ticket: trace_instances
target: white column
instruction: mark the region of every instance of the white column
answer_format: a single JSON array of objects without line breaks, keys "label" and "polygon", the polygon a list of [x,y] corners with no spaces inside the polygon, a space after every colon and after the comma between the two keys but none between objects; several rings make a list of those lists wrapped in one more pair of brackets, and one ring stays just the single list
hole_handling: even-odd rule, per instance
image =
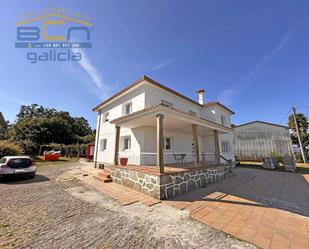
[{"label": "white column", "polygon": [[216,163],[220,163],[220,151],[219,140],[218,131],[216,130],[214,130],[214,136],[215,152],[215,157]]},{"label": "white column", "polygon": [[114,165],[118,165],[119,150],[120,136],[120,126],[116,126],[115,129],[115,142],[114,157]]},{"label": "white column", "polygon": [[199,166],[199,148],[198,141],[197,128],[197,124],[192,124],[192,134],[193,140],[192,138],[193,144],[194,161],[194,166],[197,167]]},{"label": "white column", "polygon": [[160,173],[164,173],[164,168],[163,151],[163,121],[164,115],[162,114],[158,114],[156,115],[157,121],[157,164]]}]

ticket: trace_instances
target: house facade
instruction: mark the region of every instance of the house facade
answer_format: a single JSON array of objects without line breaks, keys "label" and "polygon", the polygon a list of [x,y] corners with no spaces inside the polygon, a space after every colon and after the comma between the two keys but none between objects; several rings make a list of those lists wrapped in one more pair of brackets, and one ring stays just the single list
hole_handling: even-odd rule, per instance
[{"label": "house facade", "polygon": [[235,154],[239,160],[263,160],[264,157],[268,157],[272,155],[293,156],[293,149],[289,129],[288,127],[276,124],[259,121],[252,121],[254,122],[247,123],[234,127],[234,144]]},{"label": "house facade", "polygon": [[94,160],[96,164],[117,165],[120,158],[128,158],[129,165],[173,166],[177,165],[184,166],[197,165],[203,162],[212,163],[220,161],[220,155],[227,159],[234,159],[233,136],[231,126],[231,116],[235,113],[218,102],[204,103],[204,91],[197,91],[197,102],[145,76],[144,76],[97,106],[92,110],[98,112]]}]

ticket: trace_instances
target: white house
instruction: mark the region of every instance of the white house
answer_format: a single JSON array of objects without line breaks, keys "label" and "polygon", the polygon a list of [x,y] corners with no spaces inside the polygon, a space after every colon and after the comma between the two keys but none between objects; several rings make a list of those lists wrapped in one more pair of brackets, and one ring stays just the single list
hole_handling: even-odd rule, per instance
[{"label": "white house", "polygon": [[144,76],[92,109],[98,113],[94,160],[96,164],[112,164],[117,165],[122,157],[128,158],[128,164],[135,165],[157,165],[163,170],[164,166],[182,166],[199,165],[209,163],[217,163],[220,159],[220,155],[227,159],[234,159],[233,137],[230,116],[235,113],[218,102],[204,103],[204,90],[197,91],[197,102],[147,77]]}]

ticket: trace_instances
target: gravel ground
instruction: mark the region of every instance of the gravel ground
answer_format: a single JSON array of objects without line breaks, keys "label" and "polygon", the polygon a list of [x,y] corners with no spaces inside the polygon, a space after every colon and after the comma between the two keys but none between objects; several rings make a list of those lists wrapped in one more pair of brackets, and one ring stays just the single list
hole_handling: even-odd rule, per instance
[{"label": "gravel ground", "polygon": [[[35,179],[0,183],[0,248],[104,248],[169,248],[173,249],[182,248],[256,248],[249,244],[229,237],[225,234],[189,218],[187,212],[174,209],[163,204],[159,204],[152,207],[147,207],[141,204],[135,204],[123,207],[106,196],[96,191],[79,180],[74,179],[56,181],[64,177],[57,178],[72,168],[72,164],[64,164],[60,166],[40,168]],[[75,165],[75,169],[79,167]]]}]

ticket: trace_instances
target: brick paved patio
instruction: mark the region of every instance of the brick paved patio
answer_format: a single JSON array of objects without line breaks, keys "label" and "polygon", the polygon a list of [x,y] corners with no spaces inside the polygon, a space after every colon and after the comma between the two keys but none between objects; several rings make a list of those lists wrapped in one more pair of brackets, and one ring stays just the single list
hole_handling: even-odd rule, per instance
[{"label": "brick paved patio", "polygon": [[165,203],[179,209],[186,209],[190,211],[192,218],[221,230],[234,236],[252,243],[262,248],[309,248],[309,175],[304,175],[291,173],[249,169],[235,169],[235,176],[205,188],[164,202]]},{"label": "brick paved patio", "polygon": [[84,179],[84,181],[89,184],[97,190],[107,195],[116,201],[124,206],[132,204],[138,202],[140,202],[147,206],[151,206],[160,203],[161,201],[154,198],[148,196],[144,194],[126,187],[112,182],[113,183],[104,183],[97,180],[91,177],[88,177]]}]

